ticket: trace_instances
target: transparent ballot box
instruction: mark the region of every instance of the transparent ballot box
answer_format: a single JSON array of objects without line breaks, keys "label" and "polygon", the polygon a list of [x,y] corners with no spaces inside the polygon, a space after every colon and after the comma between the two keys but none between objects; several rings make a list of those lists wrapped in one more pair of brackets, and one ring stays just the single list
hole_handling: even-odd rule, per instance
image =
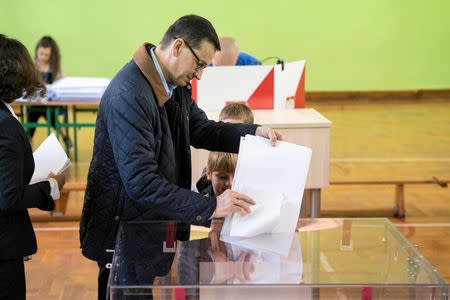
[{"label": "transparent ballot box", "polygon": [[448,299],[448,284],[419,252],[392,224],[388,219],[381,218],[359,219],[320,219],[300,219],[295,233],[265,234],[249,238],[221,236],[222,221],[213,220],[210,228],[181,226],[175,222],[122,222],[120,226],[108,285],[111,299],[246,299]]}]

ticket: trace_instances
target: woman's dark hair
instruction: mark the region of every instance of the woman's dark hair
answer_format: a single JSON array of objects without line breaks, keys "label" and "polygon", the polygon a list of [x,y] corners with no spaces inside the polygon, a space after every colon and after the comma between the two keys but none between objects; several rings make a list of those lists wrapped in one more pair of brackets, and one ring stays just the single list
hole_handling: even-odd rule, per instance
[{"label": "woman's dark hair", "polygon": [[216,50],[220,51],[220,44],[219,39],[215,30],[211,23],[206,19],[202,17],[195,15],[187,15],[180,18],[174,23],[169,27],[160,43],[163,48],[166,48],[173,40],[177,38],[181,38],[186,41],[195,49],[199,49],[202,41],[206,40],[213,44]]},{"label": "woman's dark hair", "polygon": [[41,80],[38,72],[35,67],[30,55],[24,45],[14,39],[8,38],[4,35],[0,33],[0,99],[8,103],[10,103],[21,97],[33,97],[38,93],[41,97],[45,96],[46,89],[44,84]]},{"label": "woman's dark hair", "polygon": [[54,79],[55,78],[61,73],[61,59],[58,45],[57,44],[54,39],[49,36],[43,36],[38,42],[35,49],[35,62],[37,62],[37,52],[38,48],[50,48],[51,52],[50,56],[49,63],[50,72],[52,73]]}]

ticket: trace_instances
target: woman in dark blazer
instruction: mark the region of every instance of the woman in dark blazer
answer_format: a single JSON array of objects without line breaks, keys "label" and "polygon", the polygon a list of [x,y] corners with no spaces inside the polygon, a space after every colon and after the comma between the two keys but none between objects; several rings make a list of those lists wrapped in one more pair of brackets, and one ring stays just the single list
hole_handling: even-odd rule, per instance
[{"label": "woman in dark blazer", "polygon": [[65,183],[65,174],[55,175],[51,174],[47,180],[30,185],[30,180],[34,171],[34,162],[31,146],[23,129],[9,103],[22,96],[31,96],[37,93],[45,94],[45,86],[42,82],[29,54],[24,46],[16,40],[0,35],[0,299],[25,299],[26,295],[23,257],[36,253],[37,249],[36,239],[28,213],[27,208],[36,208],[49,211],[54,210],[54,199],[59,198],[59,191]]}]

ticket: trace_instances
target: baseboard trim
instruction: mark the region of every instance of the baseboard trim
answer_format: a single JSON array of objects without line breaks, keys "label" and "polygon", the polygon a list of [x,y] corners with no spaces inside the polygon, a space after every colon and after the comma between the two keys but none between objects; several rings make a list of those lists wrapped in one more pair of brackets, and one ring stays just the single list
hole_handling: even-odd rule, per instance
[{"label": "baseboard trim", "polygon": [[417,90],[408,90],[364,91],[312,91],[306,92],[306,101],[327,100],[389,100],[396,99],[394,100],[432,99],[450,99],[450,89],[419,89]]}]

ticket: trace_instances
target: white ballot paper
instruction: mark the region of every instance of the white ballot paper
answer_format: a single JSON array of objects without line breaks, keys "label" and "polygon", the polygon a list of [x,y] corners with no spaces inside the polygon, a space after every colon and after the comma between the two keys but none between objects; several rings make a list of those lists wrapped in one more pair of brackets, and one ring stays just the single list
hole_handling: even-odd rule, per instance
[{"label": "white ballot paper", "polygon": [[[295,232],[288,233],[287,232],[283,233],[268,233],[260,234],[256,236],[252,237],[240,237],[224,235],[221,235],[221,241],[229,243],[235,246],[239,246],[256,251],[260,251],[284,257],[288,256],[292,241],[294,236],[296,237]],[[297,241],[298,244],[298,238]]]},{"label": "white ballot paper", "polygon": [[51,133],[43,143],[35,150],[33,154],[35,165],[35,169],[33,175],[31,179],[30,184],[46,180],[51,172],[58,174],[62,172],[68,168],[71,164],[70,160],[59,142],[56,137],[54,133]]},{"label": "white ballot paper", "polygon": [[257,203],[249,208],[253,211],[244,217],[236,213],[226,216],[221,234],[222,236],[251,237],[267,233],[287,233],[294,232],[296,227],[309,168],[312,150],[306,147],[278,140],[276,147],[271,146],[270,141],[264,138],[250,135],[246,135],[241,140],[237,165],[232,186],[232,190],[249,196]]}]

